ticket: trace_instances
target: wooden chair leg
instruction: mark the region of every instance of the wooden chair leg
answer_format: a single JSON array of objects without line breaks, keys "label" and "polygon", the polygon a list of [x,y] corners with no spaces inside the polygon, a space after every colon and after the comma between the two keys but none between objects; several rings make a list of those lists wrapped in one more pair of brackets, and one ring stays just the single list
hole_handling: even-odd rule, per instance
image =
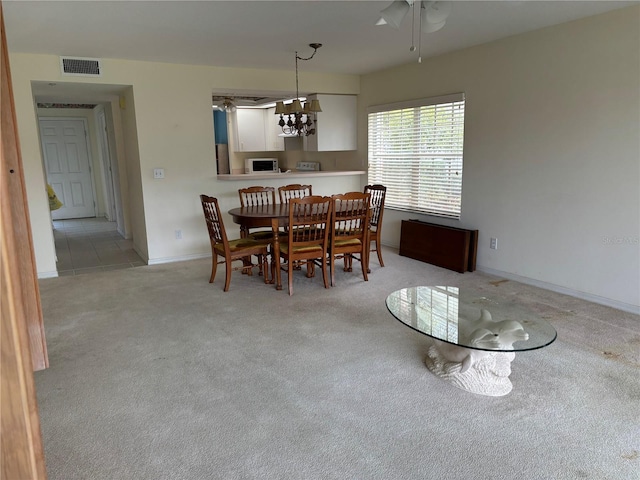
[{"label": "wooden chair leg", "polygon": [[294,267],[293,263],[289,258],[288,265],[288,287],[289,295],[292,296],[293,290],[293,273]]},{"label": "wooden chair leg", "polygon": [[315,265],[312,260],[307,260],[306,265],[307,272],[306,275],[307,278],[311,278],[315,276]]},{"label": "wooden chair leg", "polygon": [[275,283],[276,281],[276,275],[280,276],[279,275],[279,272],[277,274],[276,269],[276,268],[279,270],[279,265],[276,264],[277,260],[274,255],[273,250],[271,252],[271,276],[272,282],[270,283]]},{"label": "wooden chair leg", "polygon": [[217,269],[217,259],[218,257],[215,251],[212,255],[212,270],[210,278],[209,283],[213,283],[216,275]]},{"label": "wooden chair leg", "polygon": [[229,287],[231,278],[232,270],[232,263],[230,259],[227,259],[225,263],[226,269],[225,283],[224,290],[226,293],[229,289]]},{"label": "wooden chair leg", "polygon": [[368,281],[368,277],[367,273],[368,269],[367,260],[366,249],[365,251],[364,247],[360,255],[360,262],[362,267],[363,277],[365,281]]},{"label": "wooden chair leg", "polygon": [[321,260],[322,264],[322,271],[324,286],[325,288],[329,288],[328,278],[327,271],[327,262],[324,258]]},{"label": "wooden chair leg", "polygon": [[269,284],[270,282],[269,277],[268,256],[266,255],[261,255],[262,259],[262,262],[261,267],[264,271],[264,280],[265,284]]},{"label": "wooden chair leg", "polygon": [[353,260],[351,254],[345,253],[344,256],[344,271],[347,272],[351,272],[352,270],[352,262]]},{"label": "wooden chair leg", "polygon": [[377,236],[376,235],[375,242],[376,252],[378,257],[379,263],[381,267],[384,267],[384,263],[382,258],[380,244],[380,238]]},{"label": "wooden chair leg", "polygon": [[259,266],[259,273],[257,273],[261,276],[262,275],[266,275],[263,270],[263,255],[257,255],[258,262]]},{"label": "wooden chair leg", "polygon": [[335,258],[333,254],[331,254],[330,261],[330,270],[331,282],[331,286],[335,286]]}]

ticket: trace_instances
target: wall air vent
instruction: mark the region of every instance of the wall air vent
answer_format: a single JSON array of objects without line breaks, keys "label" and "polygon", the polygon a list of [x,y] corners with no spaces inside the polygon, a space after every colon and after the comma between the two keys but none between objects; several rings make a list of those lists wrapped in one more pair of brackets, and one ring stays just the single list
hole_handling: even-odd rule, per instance
[{"label": "wall air vent", "polygon": [[60,57],[61,69],[62,75],[86,76],[89,77],[98,77],[102,74],[100,59],[92,58],[70,57]]}]

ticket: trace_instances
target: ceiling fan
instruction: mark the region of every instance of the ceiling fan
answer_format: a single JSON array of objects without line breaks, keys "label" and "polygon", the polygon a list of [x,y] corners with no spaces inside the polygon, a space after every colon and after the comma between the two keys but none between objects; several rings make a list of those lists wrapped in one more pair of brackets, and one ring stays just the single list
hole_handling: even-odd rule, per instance
[{"label": "ceiling fan", "polygon": [[416,3],[420,3],[420,10],[421,30],[425,33],[431,33],[440,30],[445,24],[447,18],[451,12],[452,8],[451,2],[443,1],[427,1],[401,0],[394,0],[390,5],[381,11],[381,17],[375,24],[380,25],[388,24],[397,30],[411,8],[415,8]]},{"label": "ceiling fan", "polygon": [[[427,1],[405,0],[394,0],[392,3],[380,12],[381,17],[376,23],[376,25],[389,25],[398,30],[402,22],[412,8],[414,18],[415,16],[416,3],[420,7],[419,21],[419,33],[418,48],[420,48],[421,38],[421,33],[433,33],[443,28],[452,9],[452,3],[447,1]],[[410,48],[412,52],[417,49],[413,44],[413,27],[415,22],[412,21],[412,44]],[[418,62],[421,63],[421,57],[419,52]]]}]

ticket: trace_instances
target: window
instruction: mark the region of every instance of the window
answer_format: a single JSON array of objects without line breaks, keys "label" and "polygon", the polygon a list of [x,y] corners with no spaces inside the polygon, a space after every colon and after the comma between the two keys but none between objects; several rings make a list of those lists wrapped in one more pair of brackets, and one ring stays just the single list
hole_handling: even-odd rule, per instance
[{"label": "window", "polygon": [[368,184],[384,184],[388,188],[384,204],[387,208],[459,219],[461,212],[465,95],[461,93],[441,97],[370,107],[368,113]]}]

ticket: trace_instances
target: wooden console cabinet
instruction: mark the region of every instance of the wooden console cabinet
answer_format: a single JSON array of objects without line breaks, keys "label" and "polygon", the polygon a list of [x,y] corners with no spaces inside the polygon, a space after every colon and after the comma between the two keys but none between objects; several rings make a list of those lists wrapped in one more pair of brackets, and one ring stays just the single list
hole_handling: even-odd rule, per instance
[{"label": "wooden console cabinet", "polygon": [[417,220],[402,220],[399,255],[411,258],[462,273],[475,270],[476,266],[478,235],[478,230],[471,230],[428,223]]}]

